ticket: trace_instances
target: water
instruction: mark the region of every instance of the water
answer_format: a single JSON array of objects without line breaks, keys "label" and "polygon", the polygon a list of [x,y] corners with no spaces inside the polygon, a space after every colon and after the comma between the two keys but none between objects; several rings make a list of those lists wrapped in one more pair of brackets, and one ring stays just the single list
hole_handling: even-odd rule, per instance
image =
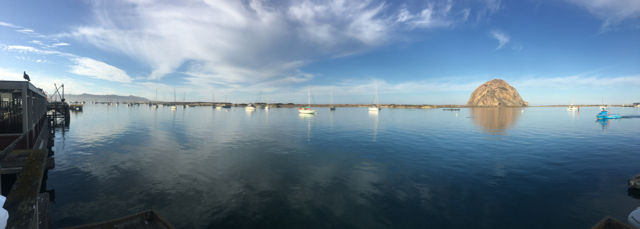
[{"label": "water", "polygon": [[[178,228],[588,228],[607,215],[625,221],[628,214],[640,204],[640,200],[628,196],[626,181],[640,171],[640,117],[600,122],[594,120],[599,108],[581,108],[580,113],[562,108],[509,108],[462,109],[458,111],[399,109],[385,109],[373,114],[365,108],[338,108],[333,112],[321,107],[317,115],[299,115],[294,107],[247,112],[242,108],[233,108],[229,111],[200,107],[172,110],[168,107],[155,109],[146,106],[120,107],[101,105],[85,105],[84,112],[72,113],[70,129],[57,130],[54,148],[57,167],[49,172],[46,189],[55,189],[55,202],[51,206],[51,224],[53,228],[96,222],[124,216],[152,208],[157,210]],[[612,112],[627,116],[640,115],[640,108],[611,108]]]}]

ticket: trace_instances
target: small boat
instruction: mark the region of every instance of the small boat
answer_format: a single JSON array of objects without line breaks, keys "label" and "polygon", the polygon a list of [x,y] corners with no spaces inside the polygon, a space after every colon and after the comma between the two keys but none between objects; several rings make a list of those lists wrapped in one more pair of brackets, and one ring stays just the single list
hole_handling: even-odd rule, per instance
[{"label": "small boat", "polygon": [[249,111],[255,110],[257,108],[252,104],[248,104],[245,109]]},{"label": "small boat", "polygon": [[638,174],[632,177],[632,178],[628,180],[628,184],[629,188],[632,188],[640,190],[640,174]]},{"label": "small boat", "polygon": [[374,98],[373,105],[372,107],[369,107],[369,111],[378,111],[382,108],[379,107],[378,101],[377,84],[377,80],[373,82],[375,82],[375,94]]},{"label": "small boat", "polygon": [[571,105],[566,109],[570,111],[576,110],[579,110],[579,106],[575,106],[574,103],[574,97],[572,93],[572,101]]},{"label": "small boat", "polygon": [[311,99],[310,88],[310,84],[308,87],[308,106],[304,107],[300,107],[299,110],[299,114],[316,114],[316,110],[312,110],[310,104]]},{"label": "small boat", "polygon": [[611,228],[630,229],[635,229],[635,228],[629,225],[615,219],[610,216],[606,216],[600,221],[592,227],[590,228],[593,229],[607,229]]},{"label": "small boat", "polygon": [[604,108],[602,108],[601,112],[596,115],[597,119],[620,119],[621,117],[621,115],[617,114],[610,114],[606,107]]},{"label": "small boat", "polygon": [[332,111],[336,109],[334,105],[333,104],[333,85],[331,88],[331,97],[330,102],[331,102],[329,107],[329,111],[330,110]]},{"label": "small boat", "polygon": [[176,102],[175,89],[174,90],[174,103],[171,107],[172,110],[177,110]]},{"label": "small boat", "polygon": [[84,229],[107,228],[157,228],[176,229],[173,225],[156,211],[152,209],[150,210],[144,211],[131,215],[119,218],[96,223],[87,224],[83,225],[68,227],[63,229]]},{"label": "small boat", "polygon": [[267,91],[267,102],[265,107],[263,108],[267,110],[270,109],[269,102],[269,95]]}]

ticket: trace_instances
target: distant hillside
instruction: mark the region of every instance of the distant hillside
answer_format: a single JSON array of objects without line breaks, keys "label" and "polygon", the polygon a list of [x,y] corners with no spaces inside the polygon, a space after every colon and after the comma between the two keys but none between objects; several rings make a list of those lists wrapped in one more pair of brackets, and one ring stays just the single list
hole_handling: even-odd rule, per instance
[{"label": "distant hillside", "polygon": [[79,95],[69,94],[65,94],[65,98],[67,102],[83,101],[88,102],[142,102],[149,101],[149,100],[143,97],[131,96],[127,96],[105,95],[82,94]]}]

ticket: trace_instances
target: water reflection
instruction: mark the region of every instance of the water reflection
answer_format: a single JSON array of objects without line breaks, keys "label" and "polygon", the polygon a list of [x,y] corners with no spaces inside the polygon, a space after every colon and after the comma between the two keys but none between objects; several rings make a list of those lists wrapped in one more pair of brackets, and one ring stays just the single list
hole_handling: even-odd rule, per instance
[{"label": "water reflection", "polygon": [[370,109],[369,114],[369,116],[372,120],[373,118],[373,140],[371,141],[375,142],[376,141],[378,125],[379,116],[378,118],[379,111],[371,111]]},{"label": "water reflection", "polygon": [[517,122],[521,114],[522,110],[521,108],[470,108],[470,113],[474,124],[481,128],[482,132],[494,135],[507,135],[507,130],[513,127]]},{"label": "water reflection", "polygon": [[311,126],[310,124],[312,119],[315,119],[316,115],[314,114],[299,114],[299,118],[302,120],[307,120],[308,128],[308,139],[307,139],[310,143],[311,134],[310,136],[311,130]]}]

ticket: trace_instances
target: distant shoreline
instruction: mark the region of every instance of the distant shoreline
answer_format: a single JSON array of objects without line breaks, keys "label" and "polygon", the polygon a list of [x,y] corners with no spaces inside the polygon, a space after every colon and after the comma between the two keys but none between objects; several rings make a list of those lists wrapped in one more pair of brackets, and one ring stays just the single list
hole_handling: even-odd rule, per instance
[{"label": "distant shoreline", "polygon": [[[420,105],[404,104],[379,104],[380,108],[397,109],[428,109],[451,108],[497,108],[497,106],[478,106],[456,105],[432,105],[424,104]],[[182,105],[182,104],[198,106],[208,106],[225,104],[229,104],[233,107],[245,107],[248,103],[223,103],[201,102],[176,102],[175,104]],[[338,107],[369,107],[373,105],[371,104],[312,104],[312,107],[327,107],[331,106]],[[298,107],[307,106],[307,104],[281,103],[277,103],[273,104],[269,104],[269,106],[274,107]],[[568,107],[571,105],[542,105],[538,106],[526,106],[500,107],[503,108],[515,108],[538,107]],[[574,105],[581,107],[599,107],[603,105]],[[609,107],[625,107],[625,105],[606,105]],[[157,104],[174,104],[173,102],[157,102]],[[145,101],[143,102],[134,102],[132,103],[148,104],[150,101]],[[252,103],[258,105],[268,105],[265,103]]]}]

